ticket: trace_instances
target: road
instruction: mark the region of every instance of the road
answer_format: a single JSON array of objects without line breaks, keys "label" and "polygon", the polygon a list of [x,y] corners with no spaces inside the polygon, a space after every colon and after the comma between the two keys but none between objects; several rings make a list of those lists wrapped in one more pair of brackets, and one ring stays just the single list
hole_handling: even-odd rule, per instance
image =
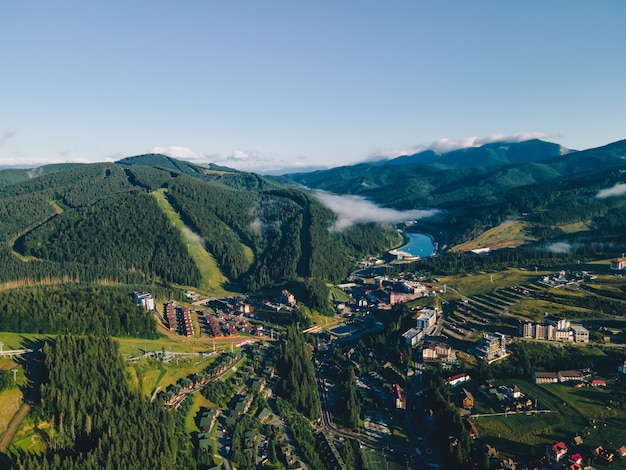
[{"label": "road", "polygon": [[18,410],[12,418],[7,428],[4,433],[0,437],[0,453],[6,453],[16,432],[17,432],[22,422],[26,417],[30,411],[30,407],[27,403],[23,403]]},{"label": "road", "polygon": [[[318,385],[322,407],[320,427],[324,428],[334,434],[344,437],[358,440],[362,444],[368,447],[379,449],[384,448],[396,450],[400,452],[413,452],[415,447],[403,446],[390,443],[388,438],[378,438],[374,436],[353,431],[336,426],[332,421],[332,416],[329,409],[328,402],[328,398],[323,378],[318,376]],[[318,366],[318,374],[320,368]]]}]

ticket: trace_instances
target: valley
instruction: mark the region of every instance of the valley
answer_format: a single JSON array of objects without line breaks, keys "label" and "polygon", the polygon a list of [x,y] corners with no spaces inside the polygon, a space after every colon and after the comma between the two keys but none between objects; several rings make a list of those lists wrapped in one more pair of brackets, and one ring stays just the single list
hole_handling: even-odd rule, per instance
[{"label": "valley", "polygon": [[[359,177],[371,183],[354,185],[352,168],[270,178],[223,169],[213,171],[160,155],[133,156],[120,162],[64,168],[30,179],[0,184],[1,240],[0,340],[4,351],[26,348],[34,351],[18,358],[0,353],[0,432],[4,440],[0,464],[8,468],[58,468],[59,448],[71,464],[85,469],[107,464],[103,448],[135,469],[130,452],[148,452],[156,468],[251,468],[498,468],[513,462],[520,468],[550,467],[564,458],[576,458],[599,469],[620,458],[617,452],[626,440],[619,424],[626,418],[623,391],[626,350],[626,299],[622,260],[626,246],[625,197],[597,197],[620,181],[620,142],[555,161],[539,158],[543,144],[534,141],[533,162],[501,163],[513,147],[484,149],[501,162],[480,170],[463,166],[458,154],[419,164],[416,157],[359,166]],[[364,220],[336,230],[338,217],[309,191],[285,182],[296,181],[329,189],[344,188],[345,196],[368,196],[392,210],[398,223]],[[388,251],[403,244],[397,228],[407,228],[433,237],[438,248],[433,256],[406,256]],[[115,428],[121,437],[139,426],[149,427],[152,441],[136,432],[127,444],[105,431],[113,415],[125,428]],[[141,411],[134,424],[111,403]],[[427,209],[425,219],[403,219],[404,210]],[[576,168],[584,158],[605,161],[605,166]],[[429,195],[409,188],[430,186]],[[74,393],[80,383],[85,396]]]}]

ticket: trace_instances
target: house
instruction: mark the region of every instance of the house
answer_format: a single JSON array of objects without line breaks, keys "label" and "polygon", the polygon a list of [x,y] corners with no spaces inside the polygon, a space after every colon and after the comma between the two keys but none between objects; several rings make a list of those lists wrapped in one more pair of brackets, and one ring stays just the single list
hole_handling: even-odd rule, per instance
[{"label": "house", "polygon": [[582,463],[583,459],[582,455],[579,453],[575,453],[569,457],[571,458],[569,459],[571,463],[579,465]]},{"label": "house", "polygon": [[604,380],[598,379],[593,379],[591,383],[591,386],[596,386],[594,387],[600,386],[604,387],[606,386],[606,382]]},{"label": "house", "polygon": [[151,311],[155,310],[155,305],[154,300],[150,292],[134,292],[133,297],[137,305],[141,305],[145,310]]},{"label": "house", "polygon": [[581,445],[583,444],[583,440],[582,437],[577,435],[573,439],[573,444],[576,446]]},{"label": "house", "polygon": [[605,461],[607,462],[611,462],[613,461],[614,453],[606,449],[602,446],[598,446],[593,450],[593,454]]},{"label": "house", "polygon": [[473,422],[468,418],[470,417],[466,417],[463,421],[467,429],[470,436],[474,439],[478,437],[478,431],[476,427]]},{"label": "house", "polygon": [[589,331],[581,325],[571,325],[568,320],[545,315],[542,323],[526,321],[521,322],[518,326],[518,335],[524,338],[545,339],[551,341],[589,343]]},{"label": "house", "polygon": [[464,373],[460,373],[450,377],[443,379],[444,384],[450,385],[450,386],[454,387],[461,384],[471,380],[471,378],[469,374]]},{"label": "house", "polygon": [[560,383],[569,382],[583,382],[583,376],[580,371],[572,370],[568,370],[566,371],[562,371],[556,372]]},{"label": "house", "polygon": [[260,422],[264,422],[266,420],[271,419],[273,415],[272,414],[270,409],[266,407],[261,410],[261,412],[257,415],[258,419]]},{"label": "house", "polygon": [[491,446],[488,444],[486,444],[486,452],[485,452],[490,461],[499,459],[498,453],[496,448]]},{"label": "house", "polygon": [[520,399],[522,395],[520,389],[515,385],[514,384],[513,388],[505,387],[501,387],[503,390],[506,397],[511,400],[516,400]]},{"label": "house", "polygon": [[568,451],[567,447],[562,441],[554,444],[550,447],[550,453],[553,460],[558,463],[558,462],[566,456]]},{"label": "house", "polygon": [[287,290],[282,290],[281,295],[278,299],[279,302],[287,305],[290,307],[295,307],[296,305],[296,301],[294,295],[292,294]]},{"label": "house", "polygon": [[206,433],[210,432],[213,427],[218,416],[220,412],[220,410],[216,408],[212,408],[207,411],[204,411],[201,415],[199,425],[199,429]]},{"label": "house", "polygon": [[254,394],[250,394],[246,396],[240,396],[235,405],[234,409],[237,414],[242,415],[246,413],[250,407],[252,403],[254,398]]},{"label": "house", "polygon": [[263,370],[263,376],[269,379],[273,378],[275,373],[275,368],[271,365],[267,365]]},{"label": "house", "polygon": [[556,372],[533,372],[533,382],[537,384],[550,383],[558,383],[558,378]]},{"label": "house", "polygon": [[583,343],[588,343],[589,341],[589,331],[585,328],[583,326],[577,325],[573,325],[571,326],[571,330],[573,333],[573,338],[574,342]]},{"label": "house", "polygon": [[472,394],[467,389],[463,388],[462,400],[463,408],[471,409],[474,405],[474,398]]},{"label": "house", "polygon": [[610,261],[610,269],[616,271],[620,271],[626,269],[626,257],[617,257],[619,258],[615,258]]},{"label": "house", "polygon": [[619,449],[616,450],[616,454],[620,456],[621,458],[626,457],[626,446],[622,445]]},{"label": "house", "polygon": [[251,387],[254,392],[258,393],[262,392],[265,387],[267,382],[265,377],[261,377],[254,380]]},{"label": "house", "polygon": [[203,432],[198,434],[198,441],[199,449],[204,452],[207,452],[212,451],[212,447],[211,443],[212,441],[210,433],[206,432]]}]

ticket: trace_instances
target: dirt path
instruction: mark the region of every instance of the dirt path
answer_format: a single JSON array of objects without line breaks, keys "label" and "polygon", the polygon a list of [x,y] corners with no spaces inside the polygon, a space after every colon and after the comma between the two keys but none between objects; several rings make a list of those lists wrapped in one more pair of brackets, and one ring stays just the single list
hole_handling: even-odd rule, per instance
[{"label": "dirt path", "polygon": [[22,422],[26,417],[30,411],[30,407],[27,403],[23,403],[13,417],[10,422],[6,430],[0,437],[0,452],[6,453],[13,438]]}]

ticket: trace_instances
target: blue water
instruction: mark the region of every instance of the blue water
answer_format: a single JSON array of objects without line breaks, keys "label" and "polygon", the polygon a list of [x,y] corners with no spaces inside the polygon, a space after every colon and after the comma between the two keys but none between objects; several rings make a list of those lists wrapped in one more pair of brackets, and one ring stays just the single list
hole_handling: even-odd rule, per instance
[{"label": "blue water", "polygon": [[410,232],[403,233],[409,238],[409,243],[406,245],[397,249],[399,251],[408,253],[414,256],[418,256],[422,258],[426,258],[432,256],[435,250],[433,239],[428,235],[420,233]]}]

